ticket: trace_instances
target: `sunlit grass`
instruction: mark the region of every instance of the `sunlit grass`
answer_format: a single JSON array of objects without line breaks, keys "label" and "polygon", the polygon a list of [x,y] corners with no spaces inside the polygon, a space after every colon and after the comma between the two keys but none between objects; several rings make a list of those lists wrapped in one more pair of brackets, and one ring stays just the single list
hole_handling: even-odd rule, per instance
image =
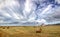
[{"label": "sunlit grass", "polygon": [[[5,29],[3,29],[3,27],[0,27],[0,34],[2,34],[0,36],[3,37],[6,36],[6,37],[60,37],[60,25],[55,25],[55,26],[43,26],[41,27],[39,26],[38,28],[41,28],[42,29],[42,32],[41,33],[36,33],[36,29],[37,29],[37,27],[34,27],[34,26],[20,26],[20,27],[9,27],[9,29],[8,29],[5,27]],[[1,36],[2,35],[2,36]]]}]

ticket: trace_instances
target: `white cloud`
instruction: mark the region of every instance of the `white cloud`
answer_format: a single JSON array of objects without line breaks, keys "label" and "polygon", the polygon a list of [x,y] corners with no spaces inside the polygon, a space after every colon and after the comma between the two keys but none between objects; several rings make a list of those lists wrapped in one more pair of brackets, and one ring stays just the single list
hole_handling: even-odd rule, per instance
[{"label": "white cloud", "polygon": [[[53,15],[55,16],[56,15],[60,14],[60,11],[59,11],[60,9],[58,9],[58,7],[54,8],[54,10],[53,11],[51,6],[52,6],[52,4],[46,6],[46,8],[43,6],[44,9],[37,9],[37,11],[32,11],[35,10],[36,8],[35,8],[36,7],[35,4],[32,1],[34,1],[34,0],[26,0],[25,4],[24,4],[24,6],[23,6],[23,3],[21,3],[19,4],[18,0],[5,0],[5,1],[3,1],[2,3],[0,3],[0,15],[6,16],[5,17],[21,20],[22,19],[23,22],[25,20],[25,22],[35,22],[36,21],[36,22],[40,22],[40,23],[47,23],[49,21],[45,20],[47,18],[52,21],[52,18],[54,22]],[[24,13],[24,16],[21,15],[21,14],[19,14],[20,12],[19,11],[20,11],[20,9],[22,9],[22,8],[20,8],[22,4],[23,9],[22,12]],[[3,10],[5,7],[8,7],[9,10],[7,11],[7,10]],[[39,17],[37,20],[35,20],[36,16]],[[58,1],[58,3],[60,3],[60,0],[55,0]],[[35,2],[37,2],[37,0],[35,0]],[[38,14],[36,15],[35,12]],[[41,0],[40,2],[42,2]],[[28,19],[26,20],[26,18]],[[15,8],[15,7],[17,7]],[[39,11],[39,10],[41,10]],[[44,15],[44,14],[46,14]],[[29,16],[27,17],[27,16]],[[42,5],[42,4],[41,4]],[[20,9],[19,8],[20,8]],[[55,11],[54,10],[55,10]],[[18,13],[19,12],[19,13]],[[54,13],[54,14],[53,14]],[[38,15],[38,16],[37,15]],[[41,16],[41,17],[40,17]]]}]

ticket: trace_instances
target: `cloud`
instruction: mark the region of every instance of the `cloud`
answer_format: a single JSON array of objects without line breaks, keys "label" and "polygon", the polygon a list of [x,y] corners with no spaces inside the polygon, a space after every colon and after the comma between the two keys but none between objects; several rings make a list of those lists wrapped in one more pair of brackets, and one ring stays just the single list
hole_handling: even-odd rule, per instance
[{"label": "cloud", "polygon": [[[4,17],[4,19],[6,19],[6,21],[9,20],[9,22],[12,22],[13,21],[14,22],[15,21],[15,22],[22,22],[23,23],[22,21],[25,21],[25,22],[38,22],[41,23],[42,22],[42,23],[51,23],[52,24],[52,22],[59,23],[58,21],[60,21],[60,4],[59,4],[59,0],[55,0],[55,1],[53,0],[50,1],[49,0],[43,0],[44,1],[40,0],[38,1],[38,0],[29,0],[29,1],[28,0],[5,0],[5,1],[0,1],[1,3],[0,3],[0,17],[1,17],[1,15]],[[57,1],[57,4],[56,1]],[[51,2],[51,1],[53,1]],[[22,2],[24,2],[22,3]],[[0,18],[0,19],[2,19]],[[3,20],[3,19],[2,20]]]}]

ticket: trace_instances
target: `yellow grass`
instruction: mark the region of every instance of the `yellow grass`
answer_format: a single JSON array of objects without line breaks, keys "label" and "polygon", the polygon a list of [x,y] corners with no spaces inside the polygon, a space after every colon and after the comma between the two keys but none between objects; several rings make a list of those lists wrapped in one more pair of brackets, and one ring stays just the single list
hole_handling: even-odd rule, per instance
[{"label": "yellow grass", "polygon": [[[42,28],[42,32],[40,33],[36,33],[36,31],[37,27],[32,26],[26,26],[14,27],[9,27],[9,29],[6,28],[6,26],[4,30],[3,27],[0,27],[0,37],[60,37],[60,25],[56,25],[54,26],[45,26],[41,27]],[[40,26],[38,27],[39,29],[40,27]]]}]

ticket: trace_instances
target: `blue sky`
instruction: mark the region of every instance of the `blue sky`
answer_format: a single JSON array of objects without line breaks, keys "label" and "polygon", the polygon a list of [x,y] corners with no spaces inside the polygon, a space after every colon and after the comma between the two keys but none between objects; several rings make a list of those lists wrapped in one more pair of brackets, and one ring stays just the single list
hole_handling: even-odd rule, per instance
[{"label": "blue sky", "polygon": [[[12,23],[16,22],[14,23],[19,22],[19,24],[23,23],[34,22],[38,22],[40,25],[41,23],[48,24],[53,24],[60,23],[60,1],[58,0],[0,0],[0,23]],[[33,24],[32,23],[32,25],[33,25]],[[13,24],[13,26],[14,26],[14,25]]]}]

